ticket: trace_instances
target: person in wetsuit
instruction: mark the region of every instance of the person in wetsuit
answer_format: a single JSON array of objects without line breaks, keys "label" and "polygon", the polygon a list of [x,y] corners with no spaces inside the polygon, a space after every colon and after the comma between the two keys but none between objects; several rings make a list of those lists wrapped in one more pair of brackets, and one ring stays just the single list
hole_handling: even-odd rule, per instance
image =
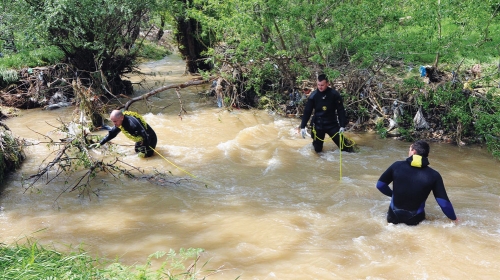
[{"label": "person in wetsuit", "polygon": [[[397,161],[390,166],[380,177],[376,185],[377,189],[384,194],[392,198],[387,215],[387,222],[395,224],[402,223],[409,225],[416,225],[425,219],[425,203],[431,191],[442,210],[447,217],[455,222],[458,221],[451,203],[447,195],[441,175],[435,170],[429,167],[428,155],[430,150],[428,143],[422,140],[418,140],[410,146],[408,158],[404,161]],[[388,186],[391,182],[393,184],[392,189]]]},{"label": "person in wetsuit", "polygon": [[157,142],[157,137],[154,131],[138,113],[127,111],[122,112],[121,110],[113,110],[110,115],[110,118],[114,125],[114,126],[100,142],[91,145],[92,148],[97,148],[111,140],[117,136],[119,132],[123,132],[128,138],[136,142],[135,145],[135,150],[140,157],[149,157],[153,155]]},{"label": "person in wetsuit", "polygon": [[[324,74],[320,74],[317,79],[317,89],[308,96],[299,130],[303,138],[307,135],[306,126],[314,109],[314,115],[311,122],[312,124],[312,131],[311,136],[313,139],[312,145],[317,153],[322,152],[325,136],[325,134],[328,134],[339,148],[341,147],[340,140],[340,134],[344,132],[347,120],[342,98],[339,92],[329,86],[329,82],[327,76]],[[353,150],[352,146],[347,147],[342,147],[342,151],[352,152]]]}]

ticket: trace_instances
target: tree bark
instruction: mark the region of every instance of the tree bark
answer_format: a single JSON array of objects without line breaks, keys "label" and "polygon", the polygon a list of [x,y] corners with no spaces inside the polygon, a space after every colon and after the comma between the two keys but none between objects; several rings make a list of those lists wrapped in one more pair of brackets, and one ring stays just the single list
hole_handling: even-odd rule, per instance
[{"label": "tree bark", "polygon": [[158,88],[142,95],[131,99],[122,106],[117,109],[122,109],[127,110],[134,103],[141,100],[144,100],[159,93],[169,89],[180,89],[191,86],[205,84],[210,82],[210,80],[193,80],[195,81],[191,81],[181,84],[173,85],[169,85]]}]

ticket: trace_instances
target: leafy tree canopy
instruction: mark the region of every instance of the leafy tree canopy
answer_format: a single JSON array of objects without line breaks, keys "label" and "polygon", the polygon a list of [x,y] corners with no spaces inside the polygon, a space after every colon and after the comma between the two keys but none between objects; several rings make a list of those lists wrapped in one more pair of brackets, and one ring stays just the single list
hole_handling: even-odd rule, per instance
[{"label": "leafy tree canopy", "polygon": [[[154,0],[137,1],[128,0],[40,0],[10,1],[6,0],[3,4],[3,10],[9,9],[12,17],[17,18],[17,25],[21,27],[21,31],[36,38],[38,45],[51,45],[56,46],[63,51],[69,63],[80,71],[89,72],[102,71],[113,91],[123,90],[120,75],[131,71],[136,52],[134,43],[138,37],[141,25],[144,21],[149,11],[153,8]],[[10,25],[11,30],[14,25]]]},{"label": "leafy tree canopy", "polygon": [[[286,1],[270,0],[234,0],[230,1],[210,0],[193,0],[193,5],[187,8],[187,15],[214,31],[218,37],[215,41],[226,43],[233,51],[229,54],[233,63],[248,63],[248,61],[260,61],[259,66],[269,63],[278,66],[285,79],[290,78],[289,85],[305,77],[309,78],[317,72],[327,71],[340,63],[348,62],[366,66],[372,64],[377,58],[386,57],[405,60],[414,63],[432,63],[440,61],[454,63],[465,56],[472,61],[489,60],[499,54],[497,48],[500,43],[498,36],[493,36],[498,30],[498,2],[491,0],[484,1],[432,0],[418,1],[414,0],[404,1],[387,0],[375,1],[291,0]],[[215,57],[214,47],[208,50],[214,55],[213,59],[226,62],[228,53],[224,53],[225,58]],[[266,74],[270,77],[275,77],[272,72]]]}]

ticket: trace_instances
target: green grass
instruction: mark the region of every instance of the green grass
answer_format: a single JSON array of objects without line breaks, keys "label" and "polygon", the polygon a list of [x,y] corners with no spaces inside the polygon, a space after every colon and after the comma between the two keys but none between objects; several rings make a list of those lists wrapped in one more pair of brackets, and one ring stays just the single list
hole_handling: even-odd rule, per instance
[{"label": "green grass", "polygon": [[[68,253],[62,253],[55,250],[45,248],[36,242],[29,240],[24,244],[17,244],[9,246],[0,243],[0,279],[21,279],[25,280],[52,279],[139,279],[143,280],[158,279],[205,279],[203,275],[217,273],[217,270],[209,270],[204,268],[207,263],[198,268],[198,261],[203,249],[180,249],[178,253],[172,250],[168,252],[158,252],[149,256],[145,265],[125,266],[117,262],[111,262],[104,259],[97,259],[90,256],[82,249]],[[152,261],[165,258],[159,269],[152,269]]]},{"label": "green grass", "polygon": [[7,69],[0,66],[0,86],[3,86],[8,85],[8,84],[17,82],[19,78],[18,75],[18,71],[17,71],[13,69]]},{"label": "green grass", "polygon": [[[2,82],[2,77],[8,77],[1,74],[8,70],[18,70],[27,67],[38,67],[56,64],[64,60],[64,53],[54,46],[50,46],[32,50],[26,50],[16,53],[4,54],[4,57],[0,58],[0,82]],[[148,41],[144,41],[138,55],[138,61],[147,60],[159,60],[172,53],[167,48]],[[7,82],[4,78],[3,82]]]},{"label": "green grass", "polygon": [[53,250],[46,249],[36,243],[28,243],[24,245],[7,246],[3,245],[0,248],[0,279],[91,279],[101,273],[97,266],[98,262],[83,252],[73,253],[65,255]]},{"label": "green grass", "polygon": [[56,64],[64,59],[64,53],[55,47],[43,47],[38,49],[21,51],[17,53],[5,54],[4,53],[5,57],[0,58],[0,69],[21,69],[27,67],[36,67],[49,65]]},{"label": "green grass", "polygon": [[172,53],[168,50],[168,49],[153,42],[145,41],[144,41],[142,45],[138,56],[140,61],[141,60],[159,60]]}]

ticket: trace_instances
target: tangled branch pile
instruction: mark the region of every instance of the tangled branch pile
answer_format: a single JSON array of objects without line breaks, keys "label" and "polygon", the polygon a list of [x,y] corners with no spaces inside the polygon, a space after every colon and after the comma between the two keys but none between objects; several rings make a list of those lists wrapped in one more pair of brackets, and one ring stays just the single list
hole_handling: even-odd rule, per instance
[{"label": "tangled branch pile", "polygon": [[24,109],[31,108],[47,107],[47,109],[69,106],[71,102],[70,98],[73,96],[71,83],[76,73],[66,64],[57,64],[57,65],[33,68],[23,68],[18,73],[18,78],[16,82],[10,84],[0,92],[0,101],[5,106]]},{"label": "tangled branch pile", "polygon": [[[48,184],[61,177],[67,186],[59,195],[56,200],[64,193],[78,191],[79,196],[86,196],[90,198],[92,194],[98,196],[98,189],[94,188],[93,183],[98,174],[106,174],[118,180],[124,177],[128,179],[137,180],[143,180],[161,186],[172,185],[176,185],[185,180],[189,181],[189,179],[181,178],[176,179],[164,173],[156,172],[153,174],[146,174],[143,170],[128,163],[120,159],[120,156],[113,152],[113,144],[108,142],[107,147],[102,150],[108,151],[113,157],[97,158],[89,151],[89,145],[97,141],[96,136],[91,135],[86,127],[73,122],[67,123],[60,121],[60,125],[53,134],[56,135],[63,135],[62,139],[53,139],[49,136],[45,136],[48,140],[50,145],[57,148],[42,161],[36,173],[31,175],[22,182],[26,192],[33,189],[38,181],[43,181]],[[97,185],[102,185],[101,180]]]}]

